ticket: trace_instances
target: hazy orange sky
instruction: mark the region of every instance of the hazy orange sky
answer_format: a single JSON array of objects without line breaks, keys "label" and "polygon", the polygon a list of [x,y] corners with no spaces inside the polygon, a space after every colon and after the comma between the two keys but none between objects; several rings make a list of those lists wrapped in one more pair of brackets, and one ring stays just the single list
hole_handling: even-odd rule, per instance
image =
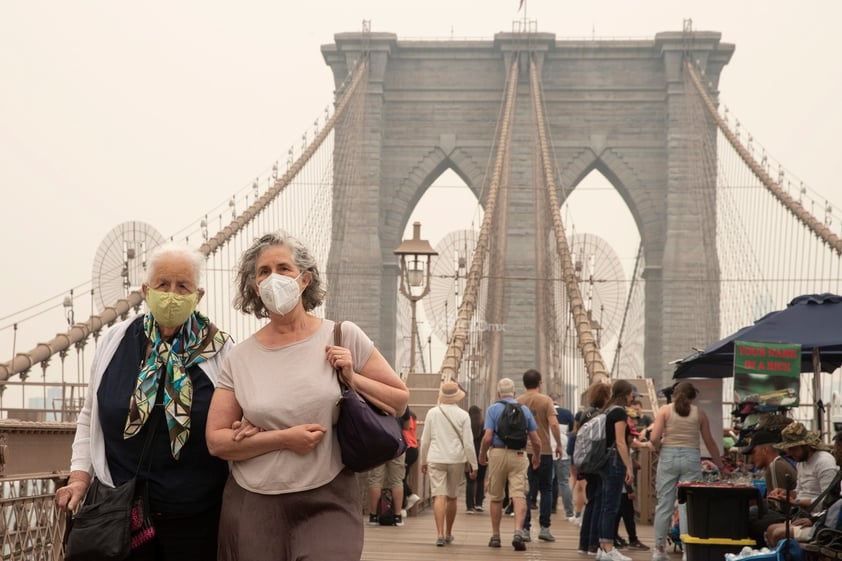
[{"label": "hazy orange sky", "polygon": [[[289,145],[301,146],[301,135],[332,101],[333,80],[319,47],[332,42],[334,33],[360,30],[363,18],[371,21],[372,31],[397,33],[400,38],[491,38],[495,32],[512,30],[512,22],[523,17],[516,0],[427,0],[420,2],[333,0],[318,2],[282,2],[263,0],[236,3],[212,1],[149,2],[6,0],[0,6],[0,183],[2,193],[0,319],[88,280],[98,243],[115,226],[130,219],[146,222],[168,237],[267,172],[275,160],[285,161]],[[842,3],[828,1],[803,4],[786,1],[595,1],[527,0],[526,17],[557,37],[652,38],[659,31],[680,31],[684,18],[692,18],[694,29],[722,31],[723,41],[736,44],[736,53],[721,75],[721,100],[768,153],[842,210],[835,142],[842,127],[842,76],[838,63],[838,22],[842,20]],[[437,215],[424,216],[426,234],[433,242],[449,228]],[[4,344],[11,318],[0,321],[0,345]],[[0,360],[7,359],[7,346],[0,347]]]}]

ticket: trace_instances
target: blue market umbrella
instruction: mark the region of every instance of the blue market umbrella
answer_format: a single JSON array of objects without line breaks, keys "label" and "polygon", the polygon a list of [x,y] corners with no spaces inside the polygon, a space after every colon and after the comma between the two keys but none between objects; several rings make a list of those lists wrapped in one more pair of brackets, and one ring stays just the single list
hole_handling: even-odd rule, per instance
[{"label": "blue market umbrella", "polygon": [[799,296],[793,299],[785,309],[769,313],[754,323],[715,343],[702,351],[684,358],[676,364],[674,378],[724,378],[733,376],[734,341],[801,344],[802,349],[801,372],[810,372],[814,371],[812,353],[814,348],[819,350],[822,372],[833,372],[842,365],[842,296],[826,293]]}]

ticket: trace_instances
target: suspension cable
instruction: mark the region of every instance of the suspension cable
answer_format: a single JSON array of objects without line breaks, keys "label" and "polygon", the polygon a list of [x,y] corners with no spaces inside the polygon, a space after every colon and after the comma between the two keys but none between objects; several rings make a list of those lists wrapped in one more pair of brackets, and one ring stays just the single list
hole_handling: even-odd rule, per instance
[{"label": "suspension cable", "polygon": [[518,56],[514,55],[507,82],[507,92],[502,126],[499,133],[496,156],[482,224],[467,279],[463,300],[459,307],[455,328],[440,370],[442,383],[456,379],[468,337],[469,327],[476,309],[481,279],[489,246],[489,237],[495,213],[504,162],[507,158],[517,87]]},{"label": "suspension cable", "polygon": [[542,101],[541,88],[534,59],[530,57],[530,83],[540,146],[540,152],[544,175],[544,182],[549,205],[552,213],[553,228],[556,239],[557,249],[562,268],[563,280],[573,316],[578,340],[578,347],[584,360],[590,383],[606,381],[609,377],[593,332],[590,319],[585,308],[561,217],[553,171],[553,166],[549,151]]}]

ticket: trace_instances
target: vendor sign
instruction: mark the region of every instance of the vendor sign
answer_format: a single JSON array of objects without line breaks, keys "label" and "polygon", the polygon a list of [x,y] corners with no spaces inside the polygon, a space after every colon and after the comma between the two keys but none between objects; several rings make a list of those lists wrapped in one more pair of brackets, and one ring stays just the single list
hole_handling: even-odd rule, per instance
[{"label": "vendor sign", "polygon": [[734,386],[735,400],[739,403],[752,402],[760,405],[793,407],[798,405],[800,382],[801,344],[792,344],[734,341]]}]

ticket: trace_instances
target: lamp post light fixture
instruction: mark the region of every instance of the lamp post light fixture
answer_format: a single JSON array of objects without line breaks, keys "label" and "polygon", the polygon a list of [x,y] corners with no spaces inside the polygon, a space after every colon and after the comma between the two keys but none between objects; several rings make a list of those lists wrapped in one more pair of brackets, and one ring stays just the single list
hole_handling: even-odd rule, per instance
[{"label": "lamp post light fixture", "polygon": [[420,233],[421,223],[416,220],[413,224],[413,239],[405,240],[394,250],[394,254],[400,256],[400,293],[410,301],[411,307],[411,317],[410,358],[409,373],[413,373],[415,369],[416,337],[416,303],[430,292],[431,268],[430,264],[432,256],[438,255],[427,240],[420,239]]}]

